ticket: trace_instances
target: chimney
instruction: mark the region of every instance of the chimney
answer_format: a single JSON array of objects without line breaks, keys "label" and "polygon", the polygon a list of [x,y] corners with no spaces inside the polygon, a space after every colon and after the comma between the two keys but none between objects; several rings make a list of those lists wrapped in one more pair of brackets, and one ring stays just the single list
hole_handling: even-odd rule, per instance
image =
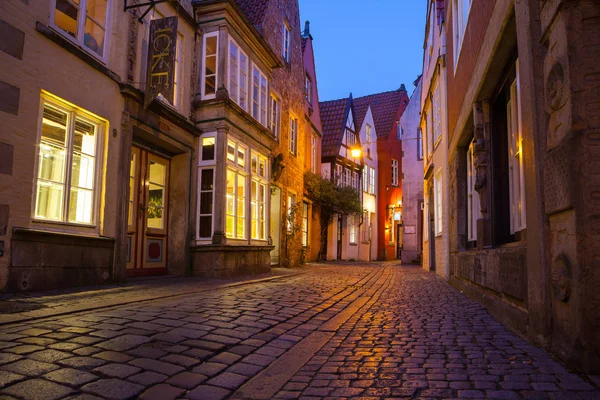
[{"label": "chimney", "polygon": [[303,34],[301,35],[305,38],[311,37],[312,38],[310,34],[310,21],[307,20],[305,23],[305,28]]}]

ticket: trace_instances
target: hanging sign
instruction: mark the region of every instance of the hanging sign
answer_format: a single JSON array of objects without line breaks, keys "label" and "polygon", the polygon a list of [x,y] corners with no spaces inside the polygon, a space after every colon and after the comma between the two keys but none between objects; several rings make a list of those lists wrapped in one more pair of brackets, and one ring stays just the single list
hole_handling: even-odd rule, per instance
[{"label": "hanging sign", "polygon": [[175,64],[177,34],[177,29],[178,17],[169,17],[153,20],[151,21],[150,30],[146,85],[144,107],[146,107],[160,94],[173,105],[174,90]]}]

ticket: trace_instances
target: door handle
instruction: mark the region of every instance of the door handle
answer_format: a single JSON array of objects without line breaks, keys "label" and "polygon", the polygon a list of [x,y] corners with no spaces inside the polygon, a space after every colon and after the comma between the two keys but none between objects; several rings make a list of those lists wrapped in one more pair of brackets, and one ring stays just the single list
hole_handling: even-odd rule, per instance
[{"label": "door handle", "polygon": [[146,209],[146,207],[142,204],[144,203],[139,203],[139,207],[140,211],[144,212]]}]

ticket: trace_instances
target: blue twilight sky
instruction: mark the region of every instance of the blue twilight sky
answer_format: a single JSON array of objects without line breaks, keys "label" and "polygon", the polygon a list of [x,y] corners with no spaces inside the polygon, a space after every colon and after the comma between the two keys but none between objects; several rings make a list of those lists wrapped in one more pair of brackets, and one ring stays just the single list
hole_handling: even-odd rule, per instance
[{"label": "blue twilight sky", "polygon": [[401,83],[405,83],[409,96],[414,89],[413,82],[422,70],[423,43],[426,15],[426,0],[299,0],[300,8],[301,26],[304,30],[304,21],[309,20],[311,33],[314,39],[315,57],[319,95],[319,100],[324,101],[347,97],[350,92],[356,97],[397,89]]}]

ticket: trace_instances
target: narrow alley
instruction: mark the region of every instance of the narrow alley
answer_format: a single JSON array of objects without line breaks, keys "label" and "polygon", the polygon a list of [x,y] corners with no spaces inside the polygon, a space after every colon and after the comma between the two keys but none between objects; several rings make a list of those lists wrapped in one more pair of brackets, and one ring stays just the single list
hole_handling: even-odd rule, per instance
[{"label": "narrow alley", "polygon": [[[407,398],[596,399],[600,397],[597,379],[570,373],[547,354],[509,331],[487,313],[485,308],[454,289],[442,278],[418,268],[390,263],[347,263],[315,266],[271,279],[227,286],[204,287],[201,292],[182,294],[179,288],[170,293],[164,286],[159,298],[36,319],[0,326],[0,381],[2,398],[37,399],[129,399],[226,399]],[[63,297],[63,306],[70,306]]]}]

